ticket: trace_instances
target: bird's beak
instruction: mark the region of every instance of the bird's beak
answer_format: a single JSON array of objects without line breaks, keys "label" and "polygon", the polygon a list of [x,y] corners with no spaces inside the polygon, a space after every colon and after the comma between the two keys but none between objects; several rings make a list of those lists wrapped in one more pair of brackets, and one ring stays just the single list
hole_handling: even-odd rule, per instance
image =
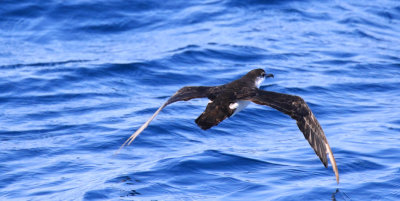
[{"label": "bird's beak", "polygon": [[272,74],[268,74],[265,76],[266,78],[270,77],[274,78],[274,75]]}]

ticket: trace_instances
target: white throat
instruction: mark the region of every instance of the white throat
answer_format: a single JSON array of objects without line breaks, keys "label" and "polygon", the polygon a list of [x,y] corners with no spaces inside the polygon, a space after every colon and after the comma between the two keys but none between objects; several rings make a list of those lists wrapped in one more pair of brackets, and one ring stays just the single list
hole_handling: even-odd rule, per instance
[{"label": "white throat", "polygon": [[265,78],[263,77],[257,77],[255,83],[255,85],[258,89],[260,87],[262,82],[263,82]]}]

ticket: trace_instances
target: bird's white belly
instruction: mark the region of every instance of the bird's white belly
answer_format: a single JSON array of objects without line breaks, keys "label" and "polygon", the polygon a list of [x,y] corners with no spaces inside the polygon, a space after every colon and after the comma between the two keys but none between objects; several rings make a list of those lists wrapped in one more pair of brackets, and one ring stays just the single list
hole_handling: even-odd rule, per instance
[{"label": "bird's white belly", "polygon": [[233,114],[232,116],[239,112],[249,105],[251,101],[241,100],[235,103],[233,103],[229,105],[230,109],[236,109]]}]

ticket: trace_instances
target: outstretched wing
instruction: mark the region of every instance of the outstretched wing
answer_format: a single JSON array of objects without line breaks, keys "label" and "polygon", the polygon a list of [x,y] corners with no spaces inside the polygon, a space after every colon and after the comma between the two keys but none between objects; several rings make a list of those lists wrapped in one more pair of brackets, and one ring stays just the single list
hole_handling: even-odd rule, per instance
[{"label": "outstretched wing", "polygon": [[147,121],[133,134],[124,142],[121,146],[118,151],[124,147],[126,145],[130,145],[133,141],[149,124],[158,114],[160,111],[168,105],[178,101],[187,101],[194,98],[199,98],[210,97],[211,93],[211,89],[215,88],[216,87],[195,86],[190,86],[188,87],[184,87],[179,90],[164,103]]},{"label": "outstretched wing", "polygon": [[337,166],[331,149],[326,138],[325,134],[316,118],[306,103],[301,97],[279,93],[260,90],[257,91],[256,95],[249,99],[256,104],[266,105],[286,114],[297,121],[297,125],[302,132],[309,143],[326,168],[328,165],[327,158],[327,154],[329,154],[330,161],[336,176],[337,183],[339,183],[339,176]]}]

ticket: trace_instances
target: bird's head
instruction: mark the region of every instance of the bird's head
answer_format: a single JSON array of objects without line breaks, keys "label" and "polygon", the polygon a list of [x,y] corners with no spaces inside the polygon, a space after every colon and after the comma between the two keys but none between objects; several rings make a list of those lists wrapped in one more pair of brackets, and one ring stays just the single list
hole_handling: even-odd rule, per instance
[{"label": "bird's head", "polygon": [[270,77],[274,77],[274,75],[272,74],[266,74],[264,70],[262,69],[253,69],[255,70],[251,70],[248,74],[247,72],[246,77],[248,77],[253,80],[254,80],[256,87],[260,87],[260,86],[264,79]]}]

